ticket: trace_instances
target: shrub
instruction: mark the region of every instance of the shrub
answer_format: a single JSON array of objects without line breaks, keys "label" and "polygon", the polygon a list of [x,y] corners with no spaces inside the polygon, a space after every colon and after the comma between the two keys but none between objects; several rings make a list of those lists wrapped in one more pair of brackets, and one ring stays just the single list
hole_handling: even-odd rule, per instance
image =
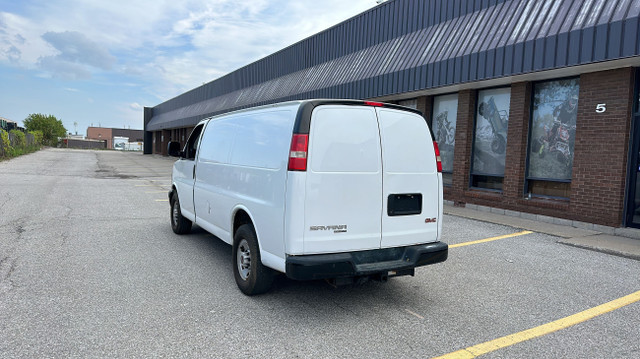
[{"label": "shrub", "polygon": [[8,156],[11,148],[8,133],[2,129],[0,129],[0,157],[3,157]]},{"label": "shrub", "polygon": [[12,130],[8,133],[0,128],[0,159],[16,157],[25,154],[31,153],[39,150],[41,146],[42,134],[37,131],[33,131],[36,133],[30,133],[30,135],[34,140],[29,140],[30,143],[27,143],[27,136],[22,131],[16,130]]},{"label": "shrub", "polygon": [[37,130],[35,131],[29,131],[29,133],[33,135],[35,139],[35,144],[39,146],[42,145],[43,141],[43,135],[42,131]]},{"label": "shrub", "polygon": [[25,147],[26,145],[26,140],[24,132],[15,129],[10,131],[10,136],[13,137],[13,147]]}]

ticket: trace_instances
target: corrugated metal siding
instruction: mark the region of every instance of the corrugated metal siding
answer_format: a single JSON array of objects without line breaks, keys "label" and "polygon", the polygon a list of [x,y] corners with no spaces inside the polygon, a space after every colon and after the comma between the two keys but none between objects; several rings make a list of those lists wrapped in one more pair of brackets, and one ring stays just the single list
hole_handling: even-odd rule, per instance
[{"label": "corrugated metal siding", "polygon": [[146,128],[150,130],[188,126],[207,116],[242,108],[281,101],[319,97],[336,98],[371,98],[461,83],[639,55],[639,28],[640,0],[396,0],[385,3],[333,27],[153,108],[153,116]]}]

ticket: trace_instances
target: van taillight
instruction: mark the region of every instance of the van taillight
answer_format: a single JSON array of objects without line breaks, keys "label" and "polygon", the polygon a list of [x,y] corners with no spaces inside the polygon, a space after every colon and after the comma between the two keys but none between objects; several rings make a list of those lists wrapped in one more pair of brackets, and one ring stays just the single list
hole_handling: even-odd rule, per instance
[{"label": "van taillight", "polygon": [[307,134],[294,134],[292,140],[289,159],[288,170],[293,171],[306,171],[307,165],[308,136]]},{"label": "van taillight", "polygon": [[437,170],[440,174],[442,171],[442,165],[440,153],[438,145],[436,141],[433,141],[434,149],[436,157]]}]

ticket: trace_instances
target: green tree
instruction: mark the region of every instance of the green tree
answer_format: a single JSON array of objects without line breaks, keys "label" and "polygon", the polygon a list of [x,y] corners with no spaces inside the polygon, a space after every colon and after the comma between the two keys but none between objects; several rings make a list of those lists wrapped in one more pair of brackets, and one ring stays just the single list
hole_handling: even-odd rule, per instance
[{"label": "green tree", "polygon": [[34,114],[30,114],[23,122],[27,131],[40,131],[42,134],[42,140],[44,145],[54,146],[57,145],[58,137],[63,137],[67,134],[67,130],[63,125],[61,120],[58,120],[54,115]]}]

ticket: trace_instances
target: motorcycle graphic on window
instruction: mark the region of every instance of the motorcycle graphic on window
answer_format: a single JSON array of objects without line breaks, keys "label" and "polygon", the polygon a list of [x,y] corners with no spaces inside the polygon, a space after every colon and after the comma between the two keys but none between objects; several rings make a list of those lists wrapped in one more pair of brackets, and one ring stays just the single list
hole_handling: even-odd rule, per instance
[{"label": "motorcycle graphic on window", "polygon": [[454,142],[455,130],[451,124],[450,120],[448,118],[448,111],[445,110],[436,116],[436,123],[439,124],[436,135],[436,139],[439,145],[439,146],[446,145],[453,145]]},{"label": "motorcycle graphic on window", "polygon": [[492,131],[493,137],[491,144],[491,149],[494,153],[501,154],[505,153],[506,147],[506,142],[508,119],[508,112],[505,110],[498,110],[492,95],[486,102],[481,102],[478,108],[478,113],[489,122]]},{"label": "motorcycle graphic on window", "polygon": [[575,139],[577,107],[578,98],[577,94],[572,94],[564,101],[560,105],[556,106],[553,112],[553,125],[545,124],[543,133],[533,144],[532,150],[539,155],[543,159],[547,154],[556,156],[556,160],[567,168],[571,168],[573,159],[573,144]]}]

